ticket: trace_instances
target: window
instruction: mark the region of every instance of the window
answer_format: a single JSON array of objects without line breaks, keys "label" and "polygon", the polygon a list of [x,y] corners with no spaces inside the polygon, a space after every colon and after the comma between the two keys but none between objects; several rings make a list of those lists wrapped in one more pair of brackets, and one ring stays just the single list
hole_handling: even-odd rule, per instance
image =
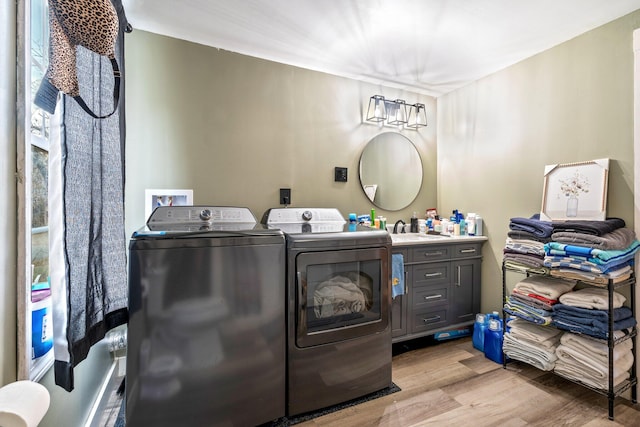
[{"label": "window", "polygon": [[24,116],[17,119],[23,122],[23,129],[17,133],[22,141],[18,141],[19,150],[18,167],[25,172],[23,178],[19,183],[18,191],[23,201],[20,207],[20,264],[22,273],[19,277],[19,323],[18,330],[23,332],[18,339],[18,379],[39,380],[53,363],[53,331],[51,319],[51,293],[49,283],[49,151],[52,116],[33,104],[33,100],[47,69],[48,61],[48,9],[46,0],[24,0],[18,4],[24,9],[24,26],[18,26],[18,30],[23,32],[23,49],[18,53],[24,76],[17,81],[24,82],[23,95],[19,99],[24,101]]}]

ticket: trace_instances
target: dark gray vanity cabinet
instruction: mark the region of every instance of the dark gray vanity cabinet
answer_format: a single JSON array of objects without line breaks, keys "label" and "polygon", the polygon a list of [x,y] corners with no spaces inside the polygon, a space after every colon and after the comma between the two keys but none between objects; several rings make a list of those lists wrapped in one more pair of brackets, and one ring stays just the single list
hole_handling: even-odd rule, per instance
[{"label": "dark gray vanity cabinet", "polygon": [[443,244],[433,244],[398,246],[393,247],[394,254],[402,251],[405,261],[406,289],[401,301],[397,297],[393,300],[392,315],[393,341],[398,342],[470,325],[474,323],[476,315],[480,310],[481,262],[481,247],[484,241],[472,241]]}]

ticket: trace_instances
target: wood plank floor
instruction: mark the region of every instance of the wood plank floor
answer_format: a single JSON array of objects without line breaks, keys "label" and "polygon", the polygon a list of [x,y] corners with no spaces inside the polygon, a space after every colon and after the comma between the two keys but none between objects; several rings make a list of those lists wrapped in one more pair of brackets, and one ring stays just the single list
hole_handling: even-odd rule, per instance
[{"label": "wood plank floor", "polygon": [[299,424],[303,427],[326,426],[388,426],[399,427],[422,426],[585,426],[589,427],[606,426],[640,426],[640,406],[622,398],[617,398],[615,406],[615,421],[608,420],[608,401],[606,397],[563,379],[553,374],[542,371],[520,362],[510,362],[506,369],[486,358],[484,354],[474,349],[470,337],[438,343],[426,339],[394,345],[393,370],[393,380],[402,391],[354,406]]}]

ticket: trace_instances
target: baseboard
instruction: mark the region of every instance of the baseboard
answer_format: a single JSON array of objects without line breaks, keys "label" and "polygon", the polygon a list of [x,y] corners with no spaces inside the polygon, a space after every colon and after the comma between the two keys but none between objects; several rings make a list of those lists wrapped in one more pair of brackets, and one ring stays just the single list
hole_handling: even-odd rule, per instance
[{"label": "baseboard", "polygon": [[119,410],[119,402],[114,402],[114,396],[124,376],[126,360],[126,357],[116,357],[113,361],[105,378],[88,417],[84,427],[103,427],[106,425],[105,420],[105,413],[107,416],[111,406],[117,405]]}]

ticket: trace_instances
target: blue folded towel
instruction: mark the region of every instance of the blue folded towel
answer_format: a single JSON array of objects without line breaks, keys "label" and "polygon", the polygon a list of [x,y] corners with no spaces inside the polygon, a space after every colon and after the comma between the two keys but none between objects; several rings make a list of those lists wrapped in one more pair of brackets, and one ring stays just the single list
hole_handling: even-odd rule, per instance
[{"label": "blue folded towel", "polygon": [[539,220],[539,215],[535,215],[530,218],[517,217],[511,218],[509,226],[511,231],[522,231],[530,233],[540,238],[550,238],[553,232],[553,223],[546,221]]},{"label": "blue folded towel", "polygon": [[404,276],[404,262],[402,254],[392,254],[392,297],[395,298],[396,296],[403,295],[405,287]]}]

